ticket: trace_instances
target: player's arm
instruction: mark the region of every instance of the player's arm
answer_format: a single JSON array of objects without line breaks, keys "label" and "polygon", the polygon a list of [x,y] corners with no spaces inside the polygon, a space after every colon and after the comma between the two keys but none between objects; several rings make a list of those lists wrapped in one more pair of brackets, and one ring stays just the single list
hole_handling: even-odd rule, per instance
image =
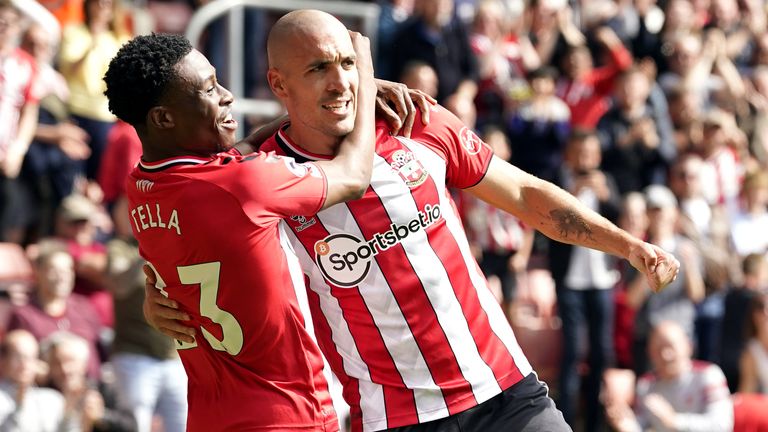
[{"label": "player's arm", "polygon": [[191,327],[184,326],[180,321],[189,321],[190,317],[185,313],[179,310],[177,302],[162,295],[156,287],[157,278],[154,272],[149,265],[144,265],[143,269],[146,276],[145,285],[145,297],[143,305],[143,312],[147,323],[160,332],[172,338],[189,343],[194,343],[195,329]]},{"label": "player's arm", "polygon": [[375,136],[375,105],[376,87],[374,81],[369,39],[359,33],[350,31],[350,35],[356,54],[355,64],[359,77],[356,102],[356,115],[354,128],[342,141],[333,160],[314,162],[325,171],[327,182],[327,193],[322,209],[326,208],[338,203],[362,197],[369,184],[372,171]]},{"label": "player's arm", "polygon": [[[421,113],[421,120],[424,125],[429,124],[429,118],[430,106],[437,103],[435,99],[420,90],[409,88],[403,84],[379,79],[374,79],[377,88],[376,103],[376,111],[391,127],[393,133],[399,133],[406,137],[410,137],[414,123],[419,112]],[[256,151],[260,148],[261,144],[275,134],[282,124],[290,120],[287,114],[261,126],[248,136],[234,146],[242,154],[248,154]],[[415,110],[418,105],[419,111]]]},{"label": "player's arm", "polygon": [[680,264],[674,257],[657,246],[646,243],[632,236],[584,205],[576,198],[553,184],[531,175],[494,156],[485,176],[476,186],[467,189],[467,191],[491,204],[516,216],[529,226],[535,228],[554,240],[600,250],[629,260],[632,265],[646,275],[652,288],[657,292],[676,277]]}]

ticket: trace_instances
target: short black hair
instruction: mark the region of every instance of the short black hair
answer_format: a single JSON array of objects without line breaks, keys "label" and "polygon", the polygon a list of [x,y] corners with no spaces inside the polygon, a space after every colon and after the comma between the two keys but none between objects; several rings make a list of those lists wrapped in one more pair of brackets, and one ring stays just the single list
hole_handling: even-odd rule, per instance
[{"label": "short black hair", "polygon": [[166,34],[153,34],[136,37],[121,47],[117,54],[111,61],[104,77],[106,88],[104,94],[109,98],[109,110],[122,120],[134,126],[144,124],[148,111],[156,105],[167,89],[169,84],[177,77],[176,65],[193,49],[190,42],[180,35]]},{"label": "short black hair", "polygon": [[536,79],[549,79],[554,81],[558,79],[559,75],[557,69],[551,66],[543,66],[530,72],[528,76],[529,81],[532,81]]}]

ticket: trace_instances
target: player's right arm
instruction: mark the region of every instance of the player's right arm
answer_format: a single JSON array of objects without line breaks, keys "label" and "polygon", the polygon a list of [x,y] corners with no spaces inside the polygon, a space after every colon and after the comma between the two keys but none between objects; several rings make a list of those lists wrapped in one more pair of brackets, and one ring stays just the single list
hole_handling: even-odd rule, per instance
[{"label": "player's right arm", "polygon": [[349,32],[352,40],[356,55],[355,63],[359,76],[356,103],[356,117],[353,131],[346,136],[340,145],[336,156],[333,160],[316,162],[325,172],[328,187],[323,209],[338,203],[362,197],[370,182],[372,169],[375,140],[375,99],[377,90],[374,81],[369,39],[356,32]]}]

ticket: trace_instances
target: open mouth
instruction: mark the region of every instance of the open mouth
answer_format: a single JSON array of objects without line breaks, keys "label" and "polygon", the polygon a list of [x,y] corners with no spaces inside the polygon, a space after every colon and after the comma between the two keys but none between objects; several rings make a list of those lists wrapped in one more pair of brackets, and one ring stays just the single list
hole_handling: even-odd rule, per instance
[{"label": "open mouth", "polygon": [[322,105],[323,109],[327,110],[335,114],[342,115],[348,113],[351,107],[351,99],[341,101],[336,101],[328,103]]},{"label": "open mouth", "polygon": [[237,129],[238,124],[236,120],[233,117],[232,113],[230,111],[221,122],[222,126],[228,129]]}]

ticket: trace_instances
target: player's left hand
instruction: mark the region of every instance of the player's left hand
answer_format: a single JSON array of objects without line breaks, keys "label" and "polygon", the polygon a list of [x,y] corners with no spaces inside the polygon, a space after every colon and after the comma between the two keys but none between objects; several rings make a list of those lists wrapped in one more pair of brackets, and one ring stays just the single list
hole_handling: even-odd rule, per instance
[{"label": "player's left hand", "polygon": [[377,97],[376,101],[377,113],[382,116],[392,127],[393,133],[398,133],[406,137],[410,137],[417,113],[416,106],[418,106],[421,113],[421,119],[424,125],[429,124],[429,115],[431,106],[438,103],[435,99],[420,90],[410,89],[403,84],[379,79],[375,79],[377,90]]},{"label": "player's left hand", "polygon": [[649,243],[643,242],[634,247],[627,258],[633,266],[645,275],[651,288],[654,292],[658,292],[676,279],[680,268],[680,263],[674,256],[655,245]]}]

